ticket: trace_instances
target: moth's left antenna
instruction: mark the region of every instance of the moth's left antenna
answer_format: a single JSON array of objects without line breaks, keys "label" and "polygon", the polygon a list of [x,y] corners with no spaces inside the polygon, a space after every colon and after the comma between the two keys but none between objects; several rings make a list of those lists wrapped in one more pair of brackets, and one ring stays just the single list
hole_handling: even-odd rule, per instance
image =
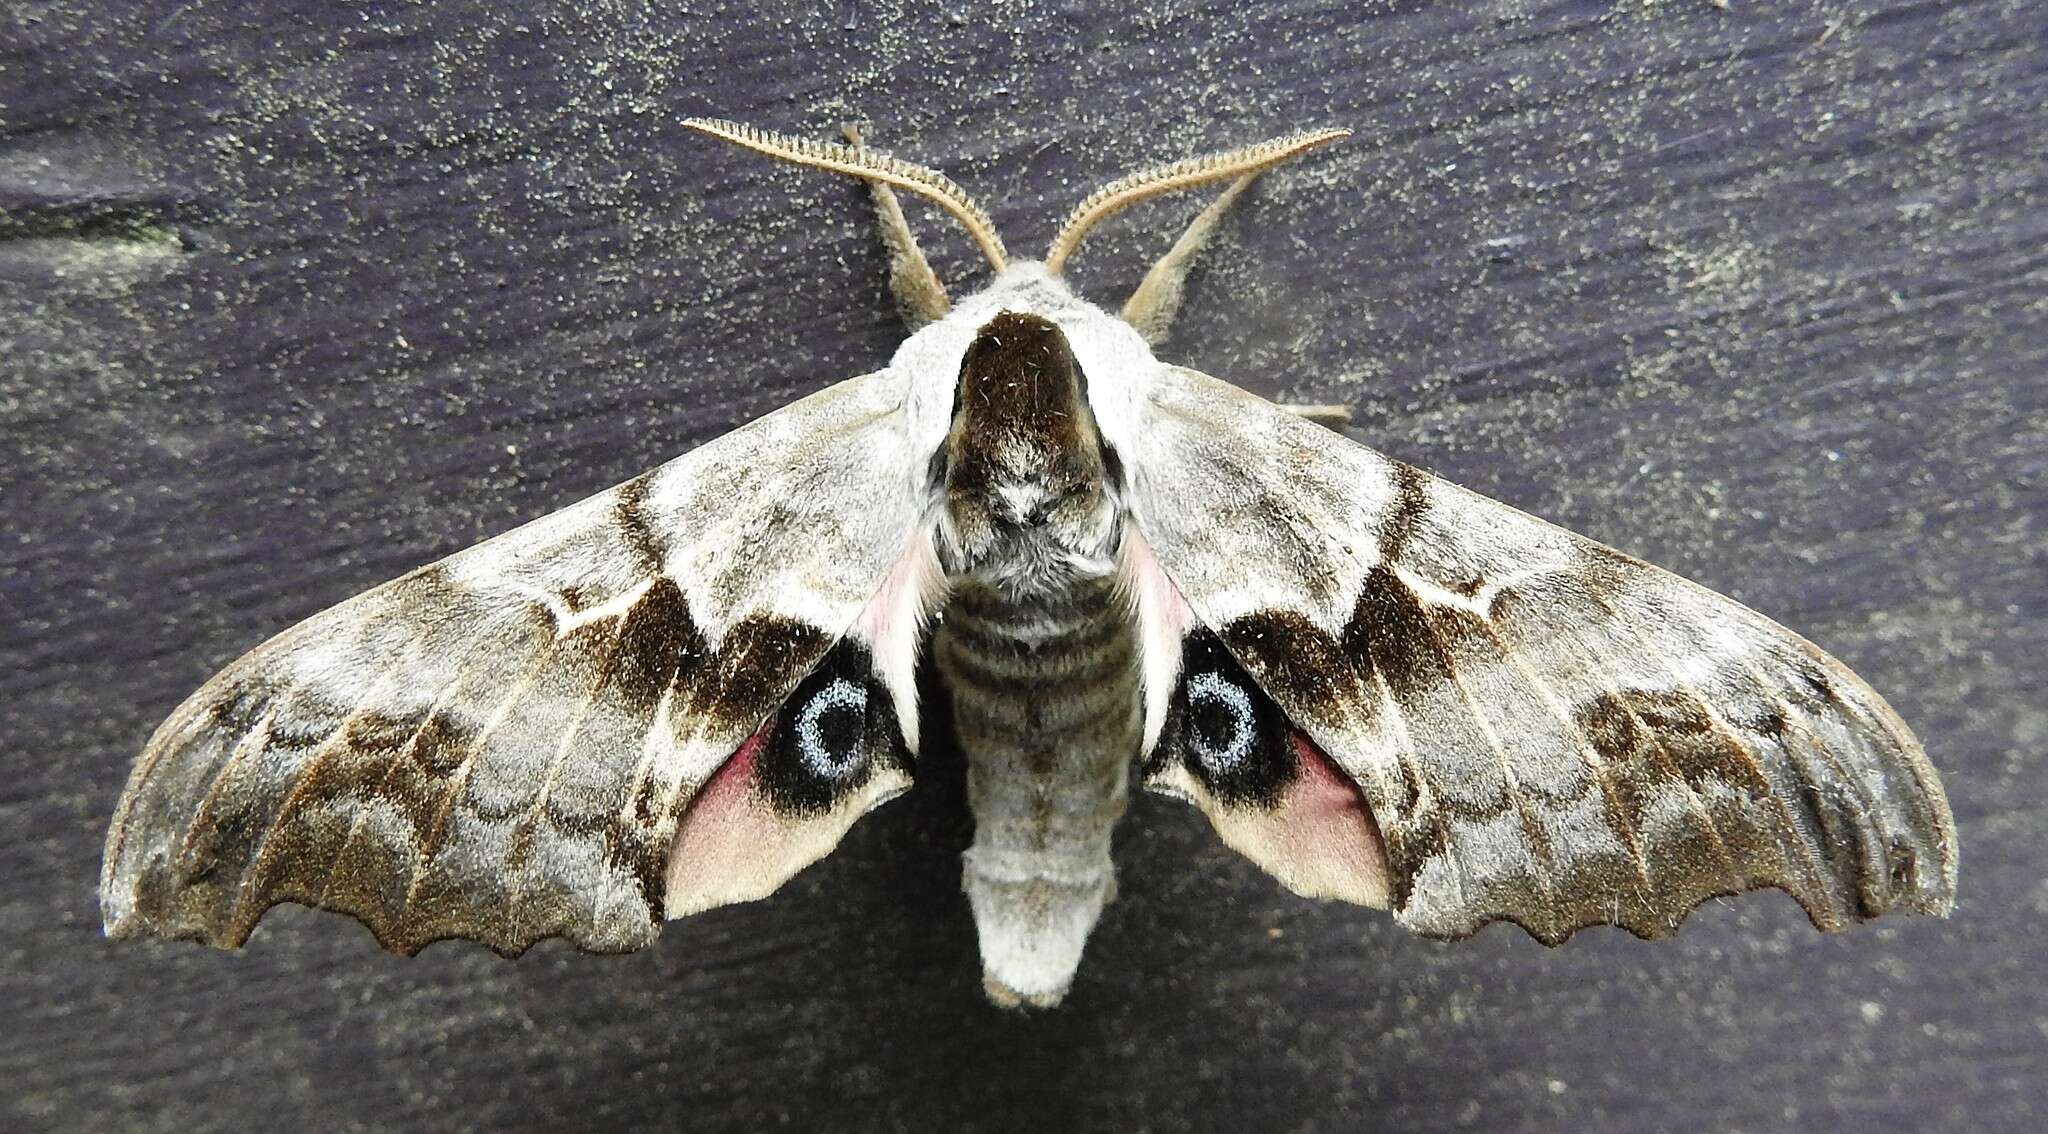
[{"label": "moth's left antenna", "polygon": [[722,120],[693,118],[682,121],[684,126],[768,156],[807,167],[818,168],[884,184],[925,197],[947,211],[962,223],[984,256],[999,273],[1007,266],[1007,253],[990,217],[960,186],[938,172],[866,149],[801,139]]}]

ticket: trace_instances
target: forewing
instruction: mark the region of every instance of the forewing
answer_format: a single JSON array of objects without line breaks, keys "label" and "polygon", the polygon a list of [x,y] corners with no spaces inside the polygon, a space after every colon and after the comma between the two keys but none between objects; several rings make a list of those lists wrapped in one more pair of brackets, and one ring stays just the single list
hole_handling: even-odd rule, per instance
[{"label": "forewing", "polygon": [[239,946],[268,907],[288,900],[356,915],[387,948],[408,953],[443,937],[471,938],[508,954],[555,934],[593,951],[629,950],[650,942],[664,917],[763,894],[828,849],[859,814],[909,783],[901,716],[916,712],[902,654],[914,647],[920,499],[901,434],[900,387],[886,372],[843,383],[783,409],[623,485],[367,592],[276,636],[215,676],[158,729],[134,769],[109,834],[101,887],[110,936],[157,935]]},{"label": "forewing", "polygon": [[[1148,772],[1154,785],[1202,804],[1228,839],[1301,891],[1389,906],[1405,925],[1433,936],[1462,937],[1495,920],[1513,921],[1551,944],[1587,924],[1616,924],[1645,937],[1668,933],[1706,897],[1773,886],[1787,890],[1823,930],[1897,909],[1944,914],[1952,904],[1957,842],[1939,779],[1916,740],[1875,691],[1812,644],[1730,599],[1371,451],[1221,381],[1170,367],[1154,383],[1140,430],[1117,441],[1135,454],[1134,514],[1164,579],[1133,581],[1153,626],[1182,627],[1187,661],[1160,707]],[[1256,790],[1229,791],[1213,756],[1238,740],[1230,709],[1247,706],[1244,759],[1261,761]],[[1260,725],[1259,703],[1286,719]]]}]

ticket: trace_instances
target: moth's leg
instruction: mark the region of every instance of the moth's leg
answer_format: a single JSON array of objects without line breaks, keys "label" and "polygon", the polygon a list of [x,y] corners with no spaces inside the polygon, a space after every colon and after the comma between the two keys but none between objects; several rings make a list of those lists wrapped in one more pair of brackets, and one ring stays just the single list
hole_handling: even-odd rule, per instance
[{"label": "moth's leg", "polygon": [[1213,202],[1196,216],[1173,246],[1148,272],[1121,310],[1121,318],[1138,330],[1148,344],[1156,346],[1165,341],[1183,299],[1185,280],[1193,262],[1213,235],[1223,216],[1256,176],[1256,172],[1238,178]]},{"label": "moth's leg", "polygon": [[[943,286],[916,242],[895,194],[887,184],[877,180],[865,180],[876,210],[881,237],[890,254],[890,288],[904,322],[913,331],[944,316],[950,310],[950,301]],[[863,145],[859,129],[848,124],[842,132],[847,141],[857,149]]]},{"label": "moth's leg", "polygon": [[[1231,206],[1256,176],[1256,172],[1237,178],[1217,199],[1196,216],[1170,250],[1151,268],[1121,310],[1121,318],[1139,331],[1149,345],[1158,346],[1167,336],[1182,301],[1187,273]],[[1354,415],[1350,405],[1282,405],[1278,408],[1338,431],[1351,424]]]},{"label": "moth's leg", "polygon": [[1279,408],[1302,419],[1319,424],[1340,432],[1352,423],[1354,416],[1352,406],[1339,404],[1279,404]]}]

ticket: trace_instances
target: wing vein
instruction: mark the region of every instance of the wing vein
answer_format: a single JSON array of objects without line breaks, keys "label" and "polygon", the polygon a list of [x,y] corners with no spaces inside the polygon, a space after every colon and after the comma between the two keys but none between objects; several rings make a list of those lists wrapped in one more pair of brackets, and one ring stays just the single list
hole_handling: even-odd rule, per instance
[{"label": "wing vein", "polygon": [[[582,700],[575,717],[566,728],[532,801],[522,816],[515,821],[515,831],[519,824],[537,824],[566,763],[573,742],[599,701],[616,666],[626,621],[625,614],[616,615],[603,660],[589,690]],[[530,867],[520,874],[509,898],[509,907],[516,911],[525,900],[533,879],[533,871]],[[593,904],[591,924],[596,925],[596,908]]]},{"label": "wing vein", "polygon": [[[435,715],[447,702],[448,696],[461,686],[465,675],[459,666],[456,675],[443,686],[429,703],[425,712],[404,743],[393,752],[380,775],[373,795],[381,795],[401,761],[412,760],[420,739],[435,719]],[[368,811],[359,811],[332,857],[317,900],[324,908],[331,892],[340,867],[368,822]]]},{"label": "wing vein", "polygon": [[341,742],[349,726],[380,701],[385,690],[392,685],[397,666],[384,669],[373,687],[374,695],[361,697],[324,736],[312,754],[295,771],[292,786],[282,800],[262,833],[253,843],[254,855],[244,871],[230,918],[230,922],[238,922],[247,912],[247,904],[258,896],[252,892],[263,882],[263,873],[271,857],[271,841],[287,822],[298,815],[315,785],[315,777],[324,764],[348,746]]},{"label": "wing vein", "polygon": [[410,914],[419,889],[436,854],[450,818],[479,760],[484,757],[490,736],[543,668],[552,646],[538,650],[528,662],[517,681],[513,682],[469,744],[461,765],[436,808],[434,819],[418,846],[419,855],[414,864],[395,924],[402,925]]},{"label": "wing vein", "polygon": [[[1748,881],[1738,870],[1725,836],[1713,819],[1703,798],[1658,732],[1650,728],[1633,705],[1623,701],[1618,703],[1627,714],[1637,734],[1647,738],[1649,747],[1656,752],[1667,780],[1683,785],[1692,810],[1722,863],[1724,876],[1738,889]],[[1623,684],[1598,648],[1588,648],[1583,651],[1589,668],[1598,668],[1606,679],[1601,683],[1610,690],[1623,688]],[[1587,588],[1584,593],[1606,613],[1612,624],[1623,627],[1629,624],[1623,613],[1595,589]],[[1681,689],[1704,703],[1695,690],[1666,665],[1666,672]],[[1587,645],[1582,634],[1572,630],[1567,632],[1573,641],[1583,646]]]},{"label": "wing vein", "polygon": [[1556,887],[1548,840],[1540,831],[1527,798],[1504,747],[1479,698],[1474,695],[1462,676],[1447,642],[1427,607],[1418,596],[1417,601],[1422,607],[1419,622],[1428,634],[1450,683],[1466,706],[1468,715],[1487,744],[1502,774],[1504,787],[1517,811],[1536,871],[1534,880],[1542,890],[1546,907],[1555,914],[1557,910]]},{"label": "wing vein", "polygon": [[1611,771],[1584,729],[1564,705],[1549,680],[1521,660],[1519,653],[1501,637],[1489,619],[1482,619],[1481,623],[1500,649],[1502,655],[1522,676],[1553,716],[1575,739],[1575,749],[1609,805],[1608,813],[1619,825],[1615,831],[1629,850],[1642,886],[1640,893],[1646,900],[1655,891],[1638,832],[1623,807]]},{"label": "wing vein", "polygon": [[[1769,695],[1771,705],[1783,714],[1788,723],[1796,722],[1802,734],[1839,777],[1860,789],[1860,780],[1847,772],[1823,737],[1807,723],[1807,714],[1776,693],[1772,684],[1742,657],[1738,655],[1729,660]],[[1789,801],[1774,790],[1769,795],[1775,807],[1788,849],[1796,848],[1802,863],[1807,869],[1816,894],[1825,895],[1833,893],[1829,872],[1824,868],[1818,848],[1800,832],[1798,822],[1791,813]],[[1701,698],[1710,719],[1750,764],[1760,779],[1769,784],[1770,778],[1755,755],[1707,700]],[[1800,771],[1795,765],[1787,770],[1796,778],[1800,778]],[[1820,833],[1821,816],[1815,815],[1816,834]],[[1789,743],[1784,746],[1788,763],[1792,755]],[[1866,795],[1861,800],[1868,808],[1870,801]]]},{"label": "wing vein", "polygon": [[214,825],[216,805],[231,775],[249,753],[263,751],[267,746],[270,731],[277,709],[275,697],[266,700],[264,709],[250,729],[235,744],[219,771],[214,774],[205,797],[197,809],[180,843],[177,862],[187,863],[192,856],[201,830]]},{"label": "wing vein", "polygon": [[1399,748],[1396,756],[1413,782],[1425,786],[1428,791],[1433,824],[1441,834],[1440,849],[1452,868],[1451,876],[1456,892],[1457,906],[1464,907],[1468,902],[1465,865],[1440,817],[1443,805],[1433,777],[1426,775],[1421,765],[1412,758],[1416,753],[1413,735],[1408,727],[1406,714],[1375,663],[1372,679],[1381,696],[1382,708],[1389,712],[1389,719],[1399,734]]}]

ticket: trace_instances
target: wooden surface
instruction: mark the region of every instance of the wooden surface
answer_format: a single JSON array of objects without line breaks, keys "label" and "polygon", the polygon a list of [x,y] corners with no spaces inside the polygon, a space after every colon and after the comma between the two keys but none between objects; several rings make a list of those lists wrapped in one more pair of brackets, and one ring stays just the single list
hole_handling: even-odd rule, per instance
[{"label": "wooden surface", "polygon": [[[2048,19],[2024,3],[1264,6],[1019,4],[832,11],[276,0],[260,3],[17,3],[0,9],[0,616],[0,1127],[34,1129],[738,1129],[2039,1130],[2048,1117],[2044,492],[2048,494]],[[550,944],[513,963],[457,943],[402,961],[345,918],[281,908],[240,955],[100,939],[95,889],[102,835],[130,762],[157,721],[219,665],[291,622],[405,569],[612,484],[799,394],[882,363],[898,337],[863,196],[852,183],[774,166],[680,130],[691,113],[825,136],[860,118],[872,143],[939,166],[986,199],[1014,249],[1033,252],[1086,189],[1138,166],[1321,123],[1354,126],[1353,140],[1264,181],[1229,224],[1167,355],[1272,395],[1359,404],[1361,440],[1731,593],[1833,650],[1892,700],[1945,773],[1964,844],[1958,912],[1820,937],[1782,894],[1712,903],[1661,945],[1598,929],[1553,952],[1502,926],[1456,946],[1413,939],[1380,913],[1297,901],[1221,846],[1192,809],[1146,797],[1119,831],[1122,883],[1063,1009],[1024,1017],[985,1006],[956,857],[969,835],[957,762],[932,745],[913,791],[770,901],[677,922],[648,953],[591,959]],[[1074,273],[1100,302],[1116,303],[1200,201],[1175,197],[1121,218],[1089,243]],[[966,241],[917,209],[956,291],[977,275]]]}]

